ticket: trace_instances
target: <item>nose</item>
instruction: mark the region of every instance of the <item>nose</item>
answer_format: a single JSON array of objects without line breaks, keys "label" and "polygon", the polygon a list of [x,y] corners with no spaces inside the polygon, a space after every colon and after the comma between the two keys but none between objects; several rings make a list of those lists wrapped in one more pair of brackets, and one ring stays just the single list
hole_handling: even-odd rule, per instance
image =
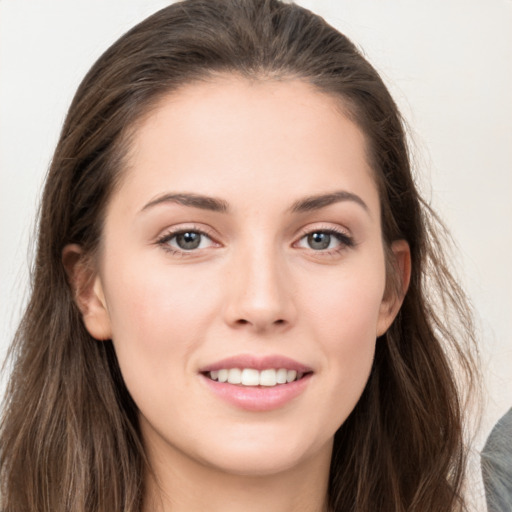
[{"label": "nose", "polygon": [[227,289],[227,298],[224,312],[226,321],[231,327],[248,329],[260,333],[268,331],[285,329],[294,323],[296,316],[293,285],[285,264],[273,250],[259,250],[249,254],[246,252],[237,256],[236,261],[232,261],[229,276],[229,281],[226,285]]}]

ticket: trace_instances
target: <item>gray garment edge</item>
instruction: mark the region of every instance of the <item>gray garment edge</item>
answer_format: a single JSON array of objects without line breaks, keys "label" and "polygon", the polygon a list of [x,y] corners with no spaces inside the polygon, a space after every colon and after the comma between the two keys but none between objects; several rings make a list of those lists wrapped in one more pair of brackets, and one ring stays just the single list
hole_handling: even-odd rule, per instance
[{"label": "gray garment edge", "polygon": [[488,512],[512,512],[512,407],[496,424],[490,434],[481,453],[481,468],[485,491]]}]

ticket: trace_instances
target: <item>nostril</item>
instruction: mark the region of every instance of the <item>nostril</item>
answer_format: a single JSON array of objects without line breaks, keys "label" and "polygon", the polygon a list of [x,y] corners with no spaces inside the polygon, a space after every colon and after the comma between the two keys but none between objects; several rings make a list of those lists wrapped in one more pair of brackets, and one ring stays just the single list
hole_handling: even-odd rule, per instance
[{"label": "nostril", "polygon": [[[242,318],[239,319],[235,321],[236,324],[242,326],[240,325],[245,325],[252,324],[252,322],[246,319]],[[286,320],[282,319],[278,319],[271,323],[273,323],[273,325],[284,325],[286,322]]]}]

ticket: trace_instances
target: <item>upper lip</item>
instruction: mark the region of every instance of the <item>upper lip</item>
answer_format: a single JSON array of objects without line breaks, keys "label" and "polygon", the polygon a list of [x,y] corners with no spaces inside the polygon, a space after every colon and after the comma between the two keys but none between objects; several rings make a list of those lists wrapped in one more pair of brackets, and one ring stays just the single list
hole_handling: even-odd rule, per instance
[{"label": "upper lip", "polygon": [[239,369],[250,368],[261,371],[267,369],[279,369],[283,368],[289,370],[293,370],[304,373],[312,372],[312,368],[288,357],[280,355],[274,355],[260,356],[248,354],[242,354],[229,357],[204,366],[200,370],[201,374],[213,371],[217,371],[222,369],[241,368]]}]

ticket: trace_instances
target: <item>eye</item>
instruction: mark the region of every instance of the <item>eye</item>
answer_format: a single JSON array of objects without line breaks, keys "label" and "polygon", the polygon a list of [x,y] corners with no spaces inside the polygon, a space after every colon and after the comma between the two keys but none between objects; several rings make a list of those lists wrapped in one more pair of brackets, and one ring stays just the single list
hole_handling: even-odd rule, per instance
[{"label": "eye", "polygon": [[168,233],[158,240],[159,244],[163,245],[166,249],[177,252],[190,252],[198,249],[202,249],[213,246],[214,244],[213,240],[205,233],[201,231],[192,229],[187,229]]},{"label": "eye", "polygon": [[326,251],[340,249],[340,250],[345,247],[352,247],[354,243],[352,238],[344,233],[333,230],[317,230],[306,234],[301,238],[297,244],[298,247],[309,249],[316,251]]},{"label": "eye", "polygon": [[333,238],[330,233],[320,232],[314,232],[316,233],[311,233],[306,236],[307,245],[311,248],[315,250],[322,250],[329,249],[331,245],[332,239]]}]

